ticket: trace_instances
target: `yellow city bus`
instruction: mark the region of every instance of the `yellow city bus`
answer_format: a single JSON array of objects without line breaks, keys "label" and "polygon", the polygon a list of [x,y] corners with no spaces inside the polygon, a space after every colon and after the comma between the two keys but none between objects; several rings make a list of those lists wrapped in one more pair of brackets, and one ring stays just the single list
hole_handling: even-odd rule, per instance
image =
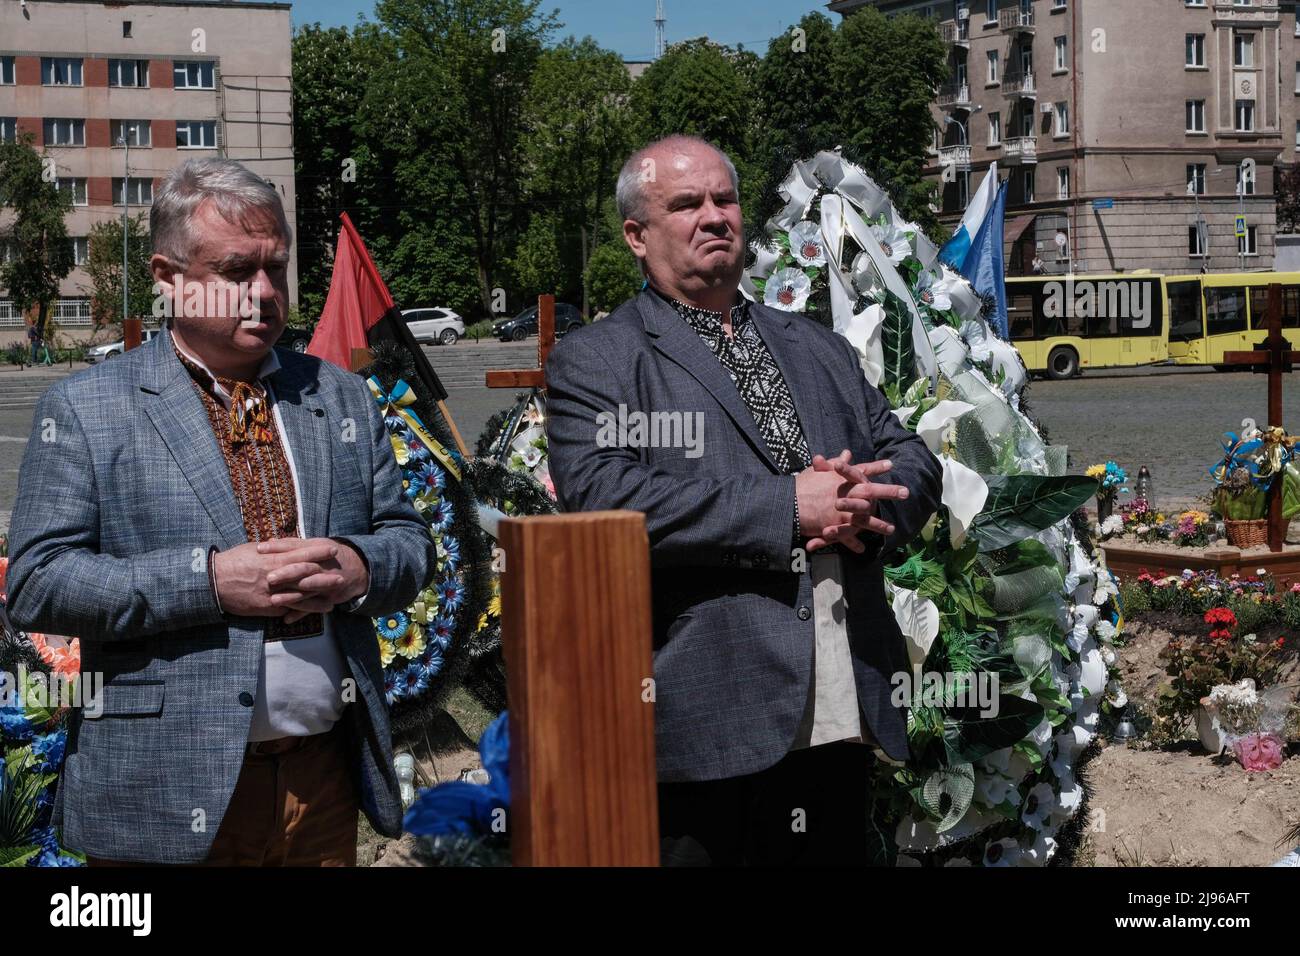
[{"label": "yellow city bus", "polygon": [[1282,327],[1292,348],[1300,348],[1300,272],[1261,272],[1171,276],[1165,278],[1169,315],[1168,354],[1175,364],[1210,365],[1223,369],[1224,351],[1253,349],[1266,331],[1268,284],[1282,284]]},{"label": "yellow city bus", "polygon": [[1156,364],[1169,360],[1168,311],[1164,277],[1144,269],[1132,273],[1015,277],[1005,279],[1010,337],[1030,372],[1045,374],[1052,379],[1068,379],[1085,369]]}]

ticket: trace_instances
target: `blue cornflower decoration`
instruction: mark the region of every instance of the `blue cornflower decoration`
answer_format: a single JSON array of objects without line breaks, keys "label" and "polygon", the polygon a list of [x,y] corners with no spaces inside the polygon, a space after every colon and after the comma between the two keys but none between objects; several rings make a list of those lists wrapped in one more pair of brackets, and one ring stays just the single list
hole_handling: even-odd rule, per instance
[{"label": "blue cornflower decoration", "polygon": [[419,490],[423,492],[441,492],[445,486],[445,476],[443,470],[430,460],[424,464],[415,474],[412,484],[418,484],[422,486]]},{"label": "blue cornflower decoration", "polygon": [[414,661],[406,667],[405,671],[399,676],[399,683],[403,688],[403,696],[417,696],[423,693],[428,687],[430,674],[428,675],[418,661]]},{"label": "blue cornflower decoration", "polygon": [[35,730],[25,711],[19,707],[0,707],[0,736],[22,742],[26,742],[34,736]]},{"label": "blue cornflower decoration", "polygon": [[465,592],[465,586],[454,577],[450,577],[438,584],[437,591],[439,598],[439,606],[449,612],[455,612],[462,604]]},{"label": "blue cornflower decoration", "polygon": [[412,441],[408,442],[408,462],[425,462],[430,460],[432,456],[428,448],[412,434]]},{"label": "blue cornflower decoration", "polygon": [[443,666],[443,657],[441,644],[435,641],[428,644],[424,652],[415,660],[414,665],[419,667],[426,681],[430,680],[440,672]]},{"label": "blue cornflower decoration", "polygon": [[439,614],[426,630],[436,644],[444,650],[450,646],[454,633],[454,621],[450,614]]},{"label": "blue cornflower decoration", "polygon": [[408,615],[403,612],[395,612],[375,620],[379,634],[387,640],[394,641],[404,635],[409,628],[410,622]]},{"label": "blue cornflower decoration", "polygon": [[387,669],[384,673],[384,687],[387,704],[391,707],[400,697],[404,696],[404,691],[400,679],[400,675],[392,669]]},{"label": "blue cornflower decoration", "polygon": [[454,511],[449,502],[439,501],[429,507],[425,513],[425,519],[432,530],[439,533],[445,532],[450,529],[454,519]]},{"label": "blue cornflower decoration", "polygon": [[32,746],[32,753],[40,761],[34,768],[36,772],[41,773],[57,772],[63,761],[65,752],[67,734],[65,728],[60,728],[52,732],[35,737]]},{"label": "blue cornflower decoration", "polygon": [[460,557],[459,541],[453,537],[444,535],[442,539],[442,544],[445,555],[445,566],[447,571],[455,571],[459,565]]}]

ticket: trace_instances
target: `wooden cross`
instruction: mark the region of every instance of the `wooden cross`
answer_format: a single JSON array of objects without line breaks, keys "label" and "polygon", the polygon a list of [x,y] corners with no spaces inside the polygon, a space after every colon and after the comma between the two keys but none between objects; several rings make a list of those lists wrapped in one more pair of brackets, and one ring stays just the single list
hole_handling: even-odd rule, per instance
[{"label": "wooden cross", "polygon": [[[1273,283],[1268,286],[1268,300],[1267,337],[1251,351],[1225,351],[1223,362],[1227,365],[1249,367],[1255,372],[1265,372],[1268,376],[1268,427],[1281,426],[1283,417],[1282,394],[1282,373],[1292,371],[1293,363],[1300,362],[1300,351],[1293,351],[1283,334],[1281,325],[1282,303],[1281,284]],[[1281,552],[1288,524],[1282,514],[1284,474],[1275,477],[1267,492],[1268,508],[1268,541],[1270,552]]]},{"label": "wooden cross", "polygon": [[536,369],[518,370],[490,370],[485,373],[485,385],[490,388],[527,388],[534,387],[546,389],[544,371],[547,358],[555,343],[554,294],[545,294],[538,297],[538,365]]}]

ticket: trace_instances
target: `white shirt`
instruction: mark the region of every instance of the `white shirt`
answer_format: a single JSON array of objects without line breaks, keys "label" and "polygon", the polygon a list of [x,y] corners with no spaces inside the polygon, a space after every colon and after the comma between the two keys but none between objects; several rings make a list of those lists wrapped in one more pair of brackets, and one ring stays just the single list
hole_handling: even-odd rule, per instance
[{"label": "white shirt", "polygon": [[[316,636],[263,642],[263,658],[254,705],[249,741],[254,742],[289,736],[309,736],[329,731],[343,713],[343,680],[352,674],[333,634],[332,614],[324,613],[322,634]],[[305,538],[301,488],[292,451],[269,378],[282,367],[273,349],[267,355],[255,377],[265,387],[279,438],[292,476],[297,504],[297,533]],[[213,377],[215,394],[227,409],[230,405],[230,395],[203,361],[185,349],[172,337],[172,343],[185,357]]]}]

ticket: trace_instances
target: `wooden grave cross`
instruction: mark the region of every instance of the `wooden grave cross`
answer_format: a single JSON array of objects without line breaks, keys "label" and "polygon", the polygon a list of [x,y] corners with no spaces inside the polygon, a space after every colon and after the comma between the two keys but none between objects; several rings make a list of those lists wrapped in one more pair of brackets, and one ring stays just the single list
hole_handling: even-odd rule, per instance
[{"label": "wooden grave cross", "polygon": [[[1224,353],[1224,365],[1250,367],[1255,373],[1263,372],[1268,374],[1268,427],[1281,427],[1283,417],[1282,394],[1282,374],[1292,370],[1293,363],[1300,362],[1300,351],[1291,350],[1288,341],[1282,333],[1282,305],[1281,284],[1273,283],[1268,286],[1267,337],[1252,350],[1228,351]],[[1267,492],[1268,508],[1268,544],[1271,552],[1281,552],[1288,524],[1282,514],[1284,474],[1275,478]]]},{"label": "wooden grave cross", "polygon": [[[506,561],[501,576],[503,654],[506,666],[509,711],[511,806],[507,827],[515,866],[656,866],[659,859],[654,737],[649,543],[642,514],[629,511],[601,511],[502,519],[498,536]],[[488,388],[545,388],[544,366],[554,342],[554,295],[539,296],[538,369],[486,371]]]}]

